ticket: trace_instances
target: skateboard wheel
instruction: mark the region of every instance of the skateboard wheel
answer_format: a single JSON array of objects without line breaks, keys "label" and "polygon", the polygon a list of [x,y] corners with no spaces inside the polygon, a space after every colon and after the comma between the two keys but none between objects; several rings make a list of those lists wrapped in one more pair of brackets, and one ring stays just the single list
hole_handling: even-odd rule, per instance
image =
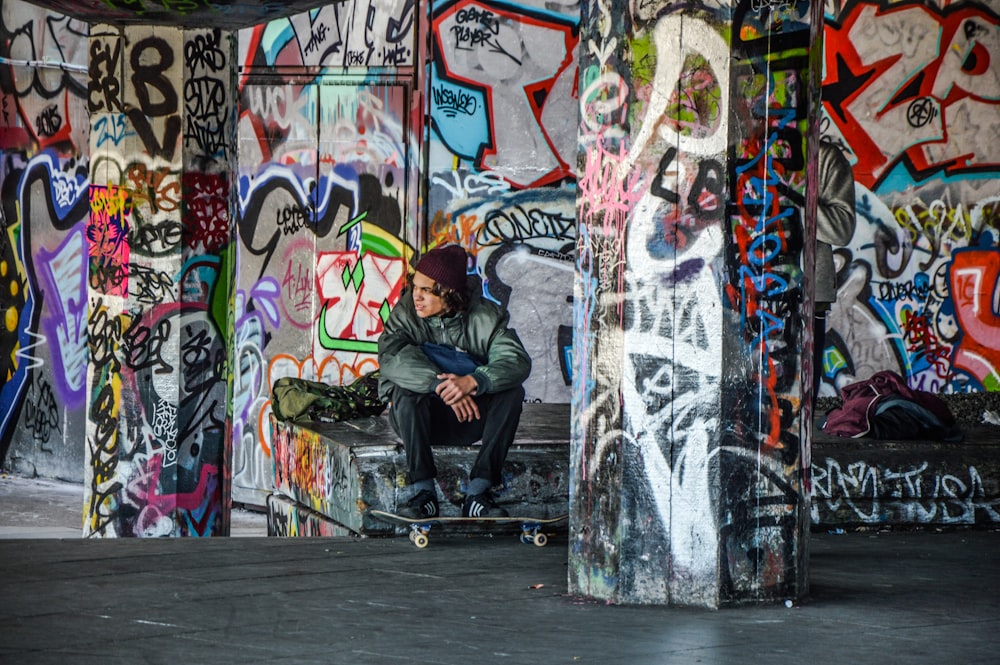
[{"label": "skateboard wheel", "polygon": [[547,543],[547,538],[546,534],[539,532],[534,535],[534,544],[539,547],[544,547]]},{"label": "skateboard wheel", "polygon": [[534,539],[530,532],[521,532],[520,538],[521,544],[526,544],[533,543]]},{"label": "skateboard wheel", "polygon": [[425,548],[430,543],[428,538],[425,534],[417,533],[413,535],[412,540],[416,547],[421,548]]}]

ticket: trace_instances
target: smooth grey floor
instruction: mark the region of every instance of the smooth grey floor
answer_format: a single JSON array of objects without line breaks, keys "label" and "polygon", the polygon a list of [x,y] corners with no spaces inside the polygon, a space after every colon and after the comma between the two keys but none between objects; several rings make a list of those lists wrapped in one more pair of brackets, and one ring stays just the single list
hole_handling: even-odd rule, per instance
[{"label": "smooth grey floor", "polygon": [[405,539],[279,539],[260,537],[200,539],[92,540],[0,538],[0,663],[66,665],[168,663],[172,665],[228,663],[310,664],[475,663],[725,664],[1000,663],[1000,532],[979,530],[938,533],[889,533],[813,534],[810,542],[811,596],[791,609],[781,605],[719,610],[611,606],[566,593],[566,536],[556,536],[545,549],[519,543],[516,537],[437,537],[425,551],[416,549]]}]

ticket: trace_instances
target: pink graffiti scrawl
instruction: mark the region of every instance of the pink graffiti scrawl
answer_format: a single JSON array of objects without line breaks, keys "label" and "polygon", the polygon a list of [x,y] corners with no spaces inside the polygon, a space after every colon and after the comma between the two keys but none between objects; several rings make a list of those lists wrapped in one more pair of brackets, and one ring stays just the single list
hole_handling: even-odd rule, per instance
[{"label": "pink graffiti scrawl", "polygon": [[105,186],[91,185],[90,190],[91,212],[87,229],[88,253],[90,258],[91,286],[101,289],[105,294],[124,297],[128,294],[129,236],[131,212],[128,190],[112,185]]}]

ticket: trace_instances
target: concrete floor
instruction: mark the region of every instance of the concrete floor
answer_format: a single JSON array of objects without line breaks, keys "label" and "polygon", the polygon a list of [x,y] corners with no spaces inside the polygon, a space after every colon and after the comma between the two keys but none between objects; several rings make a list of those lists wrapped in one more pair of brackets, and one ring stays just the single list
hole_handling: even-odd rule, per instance
[{"label": "concrete floor", "polygon": [[[1000,663],[1000,531],[813,534],[810,545],[811,596],[800,604],[709,610],[610,606],[566,593],[566,536],[557,536],[545,549],[521,544],[513,537],[439,537],[425,550],[417,550],[405,539],[284,539],[253,537],[203,539],[87,540],[52,507],[80,505],[77,492],[38,486],[40,504],[10,494],[27,481],[0,477],[0,663],[74,665],[164,663],[331,664],[442,663],[798,664],[904,664]],[[32,518],[32,525],[18,527],[12,515]],[[69,539],[56,529],[76,530]],[[35,528],[17,535],[12,528]]]}]

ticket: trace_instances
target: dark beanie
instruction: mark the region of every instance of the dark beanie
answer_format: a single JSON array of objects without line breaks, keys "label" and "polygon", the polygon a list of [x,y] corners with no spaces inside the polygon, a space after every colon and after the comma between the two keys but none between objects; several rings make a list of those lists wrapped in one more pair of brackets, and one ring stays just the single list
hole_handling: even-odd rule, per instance
[{"label": "dark beanie", "polygon": [[436,248],[426,253],[415,266],[415,270],[432,279],[443,287],[460,292],[465,292],[467,285],[467,255],[464,249],[458,245],[451,244],[446,246]]}]

